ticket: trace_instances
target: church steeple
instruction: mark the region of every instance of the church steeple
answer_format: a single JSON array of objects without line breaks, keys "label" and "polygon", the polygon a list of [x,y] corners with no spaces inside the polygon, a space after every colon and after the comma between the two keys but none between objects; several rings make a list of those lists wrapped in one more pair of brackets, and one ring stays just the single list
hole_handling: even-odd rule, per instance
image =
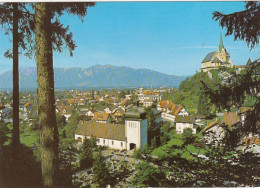
[{"label": "church steeple", "polygon": [[219,48],[219,52],[221,52],[221,51],[224,47],[223,40],[222,39],[222,35],[220,33],[220,39]]}]

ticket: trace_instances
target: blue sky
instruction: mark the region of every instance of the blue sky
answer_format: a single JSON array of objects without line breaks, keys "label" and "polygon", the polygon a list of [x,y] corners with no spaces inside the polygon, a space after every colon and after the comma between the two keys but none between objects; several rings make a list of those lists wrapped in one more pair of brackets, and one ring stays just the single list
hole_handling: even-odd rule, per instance
[{"label": "blue sky", "polygon": [[[225,37],[224,35],[226,30],[221,28],[218,22],[212,20],[212,13],[216,10],[225,13],[229,13],[244,10],[244,2],[107,2],[98,2],[96,6],[88,9],[88,13],[83,24],[76,16],[64,15],[61,19],[64,24],[69,26],[74,35],[74,38],[78,47],[74,52],[74,56],[70,58],[68,50],[65,49],[61,54],[54,53],[54,67],[88,67],[98,64],[104,65],[108,64],[122,66],[128,66],[134,68],[145,68],[169,74],[180,75],[190,75],[199,70],[203,59],[209,52],[216,51],[219,43],[220,33],[222,33],[225,47],[231,55],[231,58],[235,65],[244,65],[249,57],[253,60],[259,57],[260,47],[256,46],[251,52],[244,41],[234,41],[233,36]],[[0,74],[8,70],[12,70],[12,61],[4,58],[3,54],[6,49],[12,47],[8,37],[3,37],[3,33],[1,33],[0,42]],[[36,62],[20,56],[20,67],[31,67],[36,66]]]}]

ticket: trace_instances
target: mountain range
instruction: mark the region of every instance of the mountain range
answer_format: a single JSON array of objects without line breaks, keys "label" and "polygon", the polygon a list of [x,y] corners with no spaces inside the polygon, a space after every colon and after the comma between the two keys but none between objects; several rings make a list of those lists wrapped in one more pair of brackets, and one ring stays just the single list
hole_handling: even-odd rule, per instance
[{"label": "mountain range", "polygon": [[[148,87],[159,87],[163,86],[168,87],[179,87],[180,83],[187,77],[185,76],[180,76],[170,75],[147,69],[135,69],[128,67],[123,66],[101,65],[97,65],[87,68],[54,68],[55,86],[57,88],[93,88],[102,87],[106,88],[119,87],[141,87],[139,86]],[[37,78],[36,67],[29,67],[27,68],[20,68],[19,71],[20,88],[28,89],[31,88],[37,88]],[[12,88],[12,71],[8,71],[0,75],[0,88]]]}]

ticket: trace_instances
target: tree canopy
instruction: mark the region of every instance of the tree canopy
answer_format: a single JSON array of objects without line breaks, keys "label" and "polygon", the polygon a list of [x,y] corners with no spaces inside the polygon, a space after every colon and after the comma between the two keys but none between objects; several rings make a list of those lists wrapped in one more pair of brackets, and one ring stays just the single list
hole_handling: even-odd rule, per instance
[{"label": "tree canopy", "polygon": [[213,14],[213,19],[217,21],[218,19],[222,28],[225,27],[227,28],[226,36],[229,35],[234,35],[234,39],[237,40],[244,40],[248,43],[246,44],[251,47],[251,49],[258,45],[259,44],[260,26],[259,17],[260,19],[260,2],[258,1],[248,1],[250,2],[246,2],[245,8],[246,8],[244,11],[236,12],[229,14],[224,14],[220,12],[216,11]]}]

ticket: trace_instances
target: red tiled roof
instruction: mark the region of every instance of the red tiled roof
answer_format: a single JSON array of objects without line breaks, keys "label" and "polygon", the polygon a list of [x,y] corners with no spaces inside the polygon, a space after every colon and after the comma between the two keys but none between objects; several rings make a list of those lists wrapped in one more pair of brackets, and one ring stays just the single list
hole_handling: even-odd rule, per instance
[{"label": "red tiled roof", "polygon": [[184,106],[178,106],[176,105],[174,109],[172,109],[174,115],[176,116],[180,111],[183,107]]},{"label": "red tiled roof", "polygon": [[159,104],[161,108],[173,108],[171,107],[175,104],[170,100],[163,100],[165,101],[160,101]]},{"label": "red tiled roof", "polygon": [[152,91],[146,90],[143,92],[143,94],[148,95],[152,95]]}]

